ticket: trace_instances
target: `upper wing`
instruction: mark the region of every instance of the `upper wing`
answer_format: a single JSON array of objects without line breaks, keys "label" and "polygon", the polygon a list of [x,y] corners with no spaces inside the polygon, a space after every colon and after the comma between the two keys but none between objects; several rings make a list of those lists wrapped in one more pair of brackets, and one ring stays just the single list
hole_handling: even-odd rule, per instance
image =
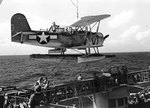
[{"label": "upper wing", "polygon": [[90,25],[88,23],[88,21],[84,20],[80,20],[71,25],[73,27],[78,27]]},{"label": "upper wing", "polygon": [[110,17],[110,15],[108,14],[103,14],[103,15],[89,16],[82,17],[81,20],[78,21],[71,25],[72,27],[76,27],[87,26],[95,22],[97,22],[104,19],[108,17]]},{"label": "upper wing", "polygon": [[83,20],[92,21],[96,21],[94,22],[102,20],[108,17],[110,17],[110,15],[108,14],[105,14],[101,15],[91,16],[87,16],[80,18]]}]

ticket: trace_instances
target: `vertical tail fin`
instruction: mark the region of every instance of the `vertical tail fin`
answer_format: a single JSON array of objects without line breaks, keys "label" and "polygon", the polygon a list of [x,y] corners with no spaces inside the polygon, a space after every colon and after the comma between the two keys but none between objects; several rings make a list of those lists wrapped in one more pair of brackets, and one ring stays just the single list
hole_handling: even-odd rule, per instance
[{"label": "vertical tail fin", "polygon": [[13,15],[11,19],[11,34],[12,36],[18,32],[26,32],[31,31],[31,29],[26,18],[23,14],[19,13],[18,13],[14,15]]},{"label": "vertical tail fin", "polygon": [[31,29],[26,18],[23,14],[19,13],[18,13],[14,15],[13,15],[11,19],[11,37],[12,41],[17,42],[20,40],[21,36],[21,32],[27,32],[31,31]]}]

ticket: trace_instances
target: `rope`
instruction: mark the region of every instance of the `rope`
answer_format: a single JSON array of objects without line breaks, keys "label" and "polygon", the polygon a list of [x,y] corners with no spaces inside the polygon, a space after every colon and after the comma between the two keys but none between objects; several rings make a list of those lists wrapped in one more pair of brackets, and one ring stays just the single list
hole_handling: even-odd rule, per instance
[{"label": "rope", "polygon": [[53,68],[51,71],[52,72],[60,65],[63,60],[64,60],[65,56],[64,56],[58,64],[54,67]]}]

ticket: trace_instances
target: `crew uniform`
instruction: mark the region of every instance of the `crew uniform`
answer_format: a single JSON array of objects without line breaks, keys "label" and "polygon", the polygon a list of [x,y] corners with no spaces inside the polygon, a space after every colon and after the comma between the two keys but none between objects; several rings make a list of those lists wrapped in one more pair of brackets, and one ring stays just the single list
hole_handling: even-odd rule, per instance
[{"label": "crew uniform", "polygon": [[29,108],[35,108],[37,106],[41,105],[43,103],[44,105],[46,98],[43,93],[42,91],[41,93],[41,87],[42,86],[38,85],[34,88],[35,92],[35,93],[30,96],[29,104]]},{"label": "crew uniform", "polygon": [[93,75],[94,85],[96,93],[99,89],[99,81],[100,79],[96,74],[95,72]]},{"label": "crew uniform", "polygon": [[43,77],[40,77],[38,81],[37,80],[34,86],[35,87],[39,85],[41,86],[43,81]]},{"label": "crew uniform", "polygon": [[78,79],[78,80],[82,80],[82,78],[81,74],[79,74]]},{"label": "crew uniform", "polygon": [[43,88],[41,89],[47,89],[49,85],[49,80],[48,82],[47,77],[40,77],[38,81],[35,83],[34,87],[37,87],[35,86],[39,85]]}]

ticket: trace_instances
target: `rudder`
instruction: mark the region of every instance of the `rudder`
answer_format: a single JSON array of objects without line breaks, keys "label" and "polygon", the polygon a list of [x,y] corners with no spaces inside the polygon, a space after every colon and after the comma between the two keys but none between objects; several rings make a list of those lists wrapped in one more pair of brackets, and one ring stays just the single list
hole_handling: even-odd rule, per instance
[{"label": "rudder", "polygon": [[18,13],[14,15],[13,15],[11,19],[11,36],[12,36],[19,32],[27,32],[31,31],[31,29],[26,18],[23,14],[19,13]]}]

